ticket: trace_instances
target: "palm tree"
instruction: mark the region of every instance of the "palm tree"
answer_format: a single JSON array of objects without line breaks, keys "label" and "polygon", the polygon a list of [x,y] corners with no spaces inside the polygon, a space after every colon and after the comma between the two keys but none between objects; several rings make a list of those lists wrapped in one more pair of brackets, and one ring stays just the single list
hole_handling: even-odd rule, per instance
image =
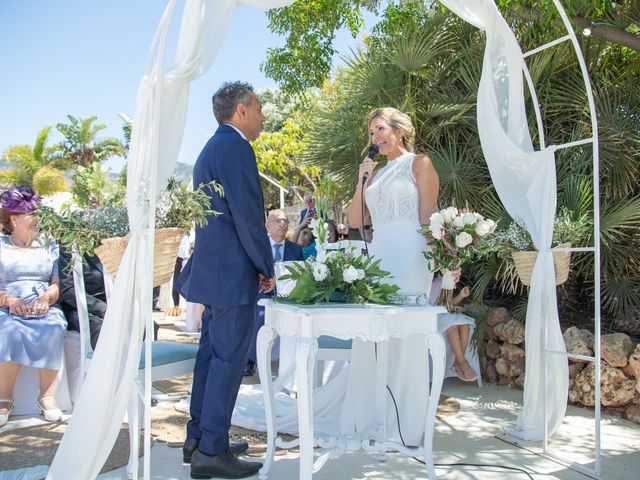
[{"label": "palm tree", "polygon": [[32,186],[40,195],[47,195],[68,189],[64,174],[70,163],[61,155],[60,145],[49,146],[48,143],[52,127],[48,126],[39,131],[34,145],[24,144],[10,147],[3,152],[1,160],[12,167],[0,171],[0,183],[7,185],[14,184]]},{"label": "palm tree", "polygon": [[70,124],[57,123],[56,128],[65,136],[62,145],[63,156],[73,165],[87,167],[92,163],[97,162],[101,162],[111,157],[124,155],[125,150],[122,142],[118,139],[112,137],[108,137],[101,139],[97,138],[97,134],[107,127],[103,124],[93,125],[98,118],[94,116],[85,119],[77,118],[67,114]]}]

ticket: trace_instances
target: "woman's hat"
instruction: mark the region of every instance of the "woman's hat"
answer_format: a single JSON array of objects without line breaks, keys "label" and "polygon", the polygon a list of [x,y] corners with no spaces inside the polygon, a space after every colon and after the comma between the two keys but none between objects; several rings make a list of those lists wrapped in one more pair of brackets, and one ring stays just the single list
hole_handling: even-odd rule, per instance
[{"label": "woman's hat", "polygon": [[0,207],[11,213],[31,213],[37,209],[41,200],[41,197],[37,195],[33,189],[27,186],[15,186],[0,194]]}]

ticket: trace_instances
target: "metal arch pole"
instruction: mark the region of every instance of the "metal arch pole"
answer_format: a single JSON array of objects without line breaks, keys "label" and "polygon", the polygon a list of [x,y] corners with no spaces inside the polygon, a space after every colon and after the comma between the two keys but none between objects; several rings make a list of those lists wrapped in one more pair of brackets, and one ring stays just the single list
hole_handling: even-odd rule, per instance
[{"label": "metal arch pole", "polygon": [[546,147],[544,132],[544,126],[538,98],[534,83],[524,57],[523,55],[522,64],[522,69],[529,88],[530,93],[531,95],[538,128],[539,144],[539,149],[542,150]]},{"label": "metal arch pole", "polygon": [[581,51],[577,38],[560,0],[552,0],[569,34],[571,42],[574,48],[582,74],[588,100],[592,125],[593,177],[594,219],[594,229],[593,233],[594,243],[594,344],[595,370],[595,473],[598,479],[601,475],[601,457],[600,453],[601,431],[601,394],[600,390],[601,376],[600,344],[601,338],[601,297],[600,290],[601,286],[600,275],[600,206],[599,175],[599,152],[598,123],[593,92],[586,63]]}]

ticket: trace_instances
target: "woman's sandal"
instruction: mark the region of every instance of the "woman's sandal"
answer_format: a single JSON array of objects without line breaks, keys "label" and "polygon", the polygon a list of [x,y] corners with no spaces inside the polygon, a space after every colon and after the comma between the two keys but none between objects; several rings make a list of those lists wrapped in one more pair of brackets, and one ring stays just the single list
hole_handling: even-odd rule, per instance
[{"label": "woman's sandal", "polygon": [[38,400],[38,405],[40,409],[42,414],[47,421],[53,422],[57,422],[62,420],[63,416],[61,409],[57,407],[50,409],[46,409],[43,403],[43,400],[48,399],[53,399],[55,403],[55,397],[51,395],[46,396],[42,397]]},{"label": "woman's sandal", "polygon": [[1,408],[6,408],[7,411],[4,413],[0,413],[0,427],[4,426],[7,423],[15,404],[13,400],[9,399],[0,399],[0,404],[5,403],[10,405],[7,407],[3,407]]},{"label": "woman's sandal", "polygon": [[471,382],[477,380],[477,372],[471,367],[467,361],[465,361],[461,364],[454,363],[454,368],[456,372],[456,376],[460,379],[466,382]]}]

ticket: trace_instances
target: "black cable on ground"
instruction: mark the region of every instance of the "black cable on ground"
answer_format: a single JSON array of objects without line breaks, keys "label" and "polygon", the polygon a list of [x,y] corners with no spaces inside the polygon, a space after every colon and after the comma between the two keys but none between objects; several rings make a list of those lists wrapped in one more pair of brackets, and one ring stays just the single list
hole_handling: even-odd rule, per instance
[{"label": "black cable on ground", "polygon": [[[526,470],[516,467],[512,467],[500,465],[490,464],[457,463],[450,464],[434,464],[434,467],[445,467],[464,466],[479,467],[498,468],[512,471],[525,474],[530,480],[534,480],[532,476]],[[398,428],[399,435],[403,446],[407,447],[402,435],[398,407],[394,395],[387,384],[387,388],[392,398],[395,410]],[[415,460],[424,465],[425,465],[425,462],[416,457],[411,457]],[[377,357],[377,347],[376,349],[376,359]]]}]

